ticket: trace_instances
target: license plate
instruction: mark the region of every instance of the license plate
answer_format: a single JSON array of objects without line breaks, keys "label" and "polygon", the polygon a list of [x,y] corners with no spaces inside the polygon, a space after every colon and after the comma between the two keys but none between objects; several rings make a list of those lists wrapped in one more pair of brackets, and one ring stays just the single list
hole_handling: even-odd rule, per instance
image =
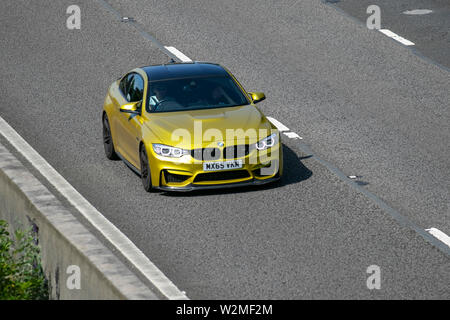
[{"label": "license plate", "polygon": [[242,168],[243,164],[242,160],[232,160],[234,161],[216,162],[207,162],[203,163],[203,170],[206,171],[215,171],[228,170],[233,169]]}]

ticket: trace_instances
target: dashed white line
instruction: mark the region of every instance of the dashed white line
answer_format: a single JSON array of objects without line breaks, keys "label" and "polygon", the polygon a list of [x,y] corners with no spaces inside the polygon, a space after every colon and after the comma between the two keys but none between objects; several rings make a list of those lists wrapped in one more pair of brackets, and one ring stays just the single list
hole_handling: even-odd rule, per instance
[{"label": "dashed white line", "polygon": [[387,29],[380,29],[379,31],[389,37],[405,45],[406,46],[412,46],[416,44],[402,37],[391,31]]},{"label": "dashed white line", "polygon": [[174,47],[170,46],[165,46],[165,48],[173,54],[179,59],[183,62],[192,62],[192,60],[180,51]]},{"label": "dashed white line", "polygon": [[423,15],[432,13],[434,11],[427,9],[415,9],[413,10],[407,10],[403,12],[403,14],[410,15]]},{"label": "dashed white line", "polygon": [[290,129],[277,120],[271,117],[266,117],[280,132],[289,131],[290,131]]},{"label": "dashed white line", "polygon": [[431,228],[427,229],[424,229],[436,238],[445,244],[450,247],[450,238],[448,235],[436,228]]},{"label": "dashed white line", "polygon": [[292,139],[304,139],[297,134],[298,133],[292,132],[283,132],[283,134]]},{"label": "dashed white line", "polygon": [[265,117],[281,132],[283,132],[283,134],[292,139],[304,139],[297,134],[298,133],[292,132],[287,132],[291,130],[283,124],[277,120],[271,117]]},{"label": "dashed white line", "polygon": [[0,116],[0,134],[4,136],[13,147],[20,153],[78,210],[112,245],[120,251],[123,255],[140,273],[145,276],[161,294],[168,299],[188,299],[186,295],[179,290],[145,255],[140,249],[113,224],[107,219],[94,207],[68,182],[35,150]]}]

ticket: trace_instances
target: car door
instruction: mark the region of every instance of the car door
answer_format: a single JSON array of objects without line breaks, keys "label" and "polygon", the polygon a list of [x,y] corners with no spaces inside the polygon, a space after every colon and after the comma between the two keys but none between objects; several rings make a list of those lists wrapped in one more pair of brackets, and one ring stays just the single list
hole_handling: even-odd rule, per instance
[{"label": "car door", "polygon": [[117,100],[119,109],[122,104],[133,102],[139,102],[139,114],[132,114],[119,112],[116,118],[116,123],[117,149],[128,162],[137,168],[139,168],[139,146],[141,131],[142,118],[141,118],[144,84],[143,78],[138,74],[133,72],[125,76],[119,84],[119,89],[122,95]]},{"label": "car door", "polygon": [[134,73],[130,83],[127,98],[131,102],[138,102],[138,108],[139,114],[131,114],[121,113],[124,115],[126,120],[124,124],[125,132],[125,137],[124,141],[126,144],[126,150],[129,157],[129,162],[137,168],[140,168],[139,153],[139,144],[141,140],[141,127],[143,123],[142,112],[143,99],[144,87],[144,80],[140,74]]},{"label": "car door", "polygon": [[127,157],[126,151],[124,149],[125,144],[123,140],[125,133],[125,129],[123,123],[123,119],[124,115],[120,111],[120,107],[128,102],[127,98],[129,87],[130,82],[132,78],[132,74],[127,74],[119,81],[118,91],[114,92],[114,99],[112,99],[114,106],[115,110],[114,115],[116,115],[109,120],[112,121],[112,126],[114,129],[113,133],[113,137],[115,148],[122,156]]}]

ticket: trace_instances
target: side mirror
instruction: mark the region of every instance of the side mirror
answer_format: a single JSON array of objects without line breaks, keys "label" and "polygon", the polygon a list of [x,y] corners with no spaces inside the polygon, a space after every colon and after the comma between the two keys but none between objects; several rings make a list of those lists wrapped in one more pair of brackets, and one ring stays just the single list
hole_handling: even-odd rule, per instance
[{"label": "side mirror", "polygon": [[137,114],[141,113],[139,112],[137,107],[140,102],[140,101],[136,102],[132,102],[125,104],[121,106],[120,107],[120,112],[132,114]]},{"label": "side mirror", "polygon": [[250,95],[253,101],[253,103],[258,103],[266,99],[266,97],[264,93],[260,92],[249,92]]}]

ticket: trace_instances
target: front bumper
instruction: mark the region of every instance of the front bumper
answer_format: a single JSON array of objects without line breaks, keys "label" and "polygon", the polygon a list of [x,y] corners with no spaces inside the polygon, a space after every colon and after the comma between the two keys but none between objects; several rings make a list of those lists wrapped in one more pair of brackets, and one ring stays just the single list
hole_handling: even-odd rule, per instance
[{"label": "front bumper", "polygon": [[202,185],[200,184],[190,184],[183,186],[177,187],[179,186],[162,186],[156,187],[156,189],[164,191],[188,192],[198,190],[208,190],[215,189],[232,188],[250,186],[263,185],[277,181],[282,177],[278,174],[274,177],[262,180],[257,179],[253,178],[253,179],[240,182],[217,184]]},{"label": "front bumper", "polygon": [[[240,158],[243,162],[243,168],[221,171],[203,171],[203,162],[200,161],[194,162],[190,156],[186,156],[179,162],[175,163],[155,154],[152,149],[149,153],[150,159],[150,169],[152,177],[153,188],[165,191],[186,191],[227,188],[255,185],[263,185],[280,179],[282,175],[283,165],[282,145],[280,142],[270,150],[262,151],[253,150],[245,157]],[[268,174],[262,175],[261,171],[264,167],[270,169]],[[273,163],[277,165],[272,167]]]}]

